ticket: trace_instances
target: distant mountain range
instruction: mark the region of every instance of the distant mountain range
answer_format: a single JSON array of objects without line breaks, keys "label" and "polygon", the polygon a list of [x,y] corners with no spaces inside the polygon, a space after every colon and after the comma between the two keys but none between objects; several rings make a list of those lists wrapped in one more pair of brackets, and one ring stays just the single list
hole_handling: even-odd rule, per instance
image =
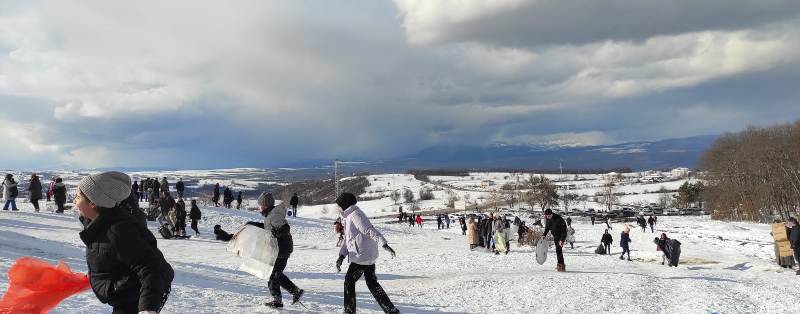
[{"label": "distant mountain range", "polygon": [[559,169],[559,165],[566,169],[578,170],[593,169],[629,168],[636,170],[682,167],[695,168],[701,156],[711,145],[718,136],[697,136],[688,138],[670,139],[647,142],[636,142],[611,145],[574,147],[510,145],[506,144],[486,146],[440,146],[427,148],[417,153],[381,163],[392,168],[404,169],[423,168],[449,168],[506,169],[515,168],[538,169]]}]

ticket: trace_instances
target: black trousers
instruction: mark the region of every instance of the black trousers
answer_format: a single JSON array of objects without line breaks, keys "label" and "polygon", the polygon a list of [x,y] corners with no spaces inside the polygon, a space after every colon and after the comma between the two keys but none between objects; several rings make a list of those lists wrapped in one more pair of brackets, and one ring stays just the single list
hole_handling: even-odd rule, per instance
[{"label": "black trousers", "polygon": [[191,222],[191,229],[192,229],[197,233],[199,234],[198,225],[198,220],[194,219],[192,219]]},{"label": "black trousers", "polygon": [[557,263],[560,264],[565,264],[564,261],[562,250],[562,248],[558,240],[557,242],[556,240],[555,245],[557,259]]},{"label": "black trousers", "polygon": [[344,313],[356,313],[356,300],[355,283],[364,275],[367,286],[376,301],[387,314],[397,310],[379,283],[375,271],[375,265],[363,265],[351,263],[345,276],[344,289]]},{"label": "black trousers", "polygon": [[610,255],[611,253],[610,246],[611,248],[610,244],[603,244],[606,251],[607,252],[605,253]]},{"label": "black trousers", "polygon": [[35,210],[38,211],[40,210],[39,204],[39,200],[37,199],[33,200],[31,200],[31,202],[33,205]]},{"label": "black trousers", "polygon": [[277,299],[281,298],[281,294],[280,287],[286,290],[292,294],[296,294],[299,290],[297,286],[283,273],[288,261],[288,257],[286,258],[277,258],[272,270],[272,272],[269,278],[268,285],[270,292],[271,296]]}]

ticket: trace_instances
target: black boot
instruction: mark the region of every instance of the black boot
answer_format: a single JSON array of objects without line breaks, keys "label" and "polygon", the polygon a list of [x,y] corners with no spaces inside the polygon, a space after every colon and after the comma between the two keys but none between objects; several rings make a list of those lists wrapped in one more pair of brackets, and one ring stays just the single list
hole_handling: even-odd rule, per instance
[{"label": "black boot", "polygon": [[272,301],[265,303],[265,306],[272,308],[283,308],[283,304],[281,299],[279,296]]}]

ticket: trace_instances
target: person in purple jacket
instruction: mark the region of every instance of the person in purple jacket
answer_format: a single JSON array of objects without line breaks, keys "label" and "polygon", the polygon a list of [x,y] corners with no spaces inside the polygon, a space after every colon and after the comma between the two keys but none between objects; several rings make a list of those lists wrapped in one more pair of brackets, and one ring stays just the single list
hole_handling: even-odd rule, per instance
[{"label": "person in purple jacket", "polygon": [[396,255],[394,251],[383,236],[371,223],[363,211],[356,205],[357,201],[355,195],[348,193],[342,193],[336,200],[345,229],[345,242],[341,247],[336,265],[337,270],[341,272],[341,266],[346,255],[350,263],[345,277],[344,290],[344,313],[356,313],[356,301],[355,284],[363,274],[368,288],[377,302],[386,313],[400,313],[391,301],[379,283],[375,271],[375,262],[379,254],[379,246],[389,252],[393,259]]}]

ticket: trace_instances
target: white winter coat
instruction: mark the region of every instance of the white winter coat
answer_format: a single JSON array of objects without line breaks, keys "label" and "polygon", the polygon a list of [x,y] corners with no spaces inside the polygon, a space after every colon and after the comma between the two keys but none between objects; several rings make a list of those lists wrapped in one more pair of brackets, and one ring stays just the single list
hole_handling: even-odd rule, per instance
[{"label": "white winter coat", "polygon": [[342,213],[342,221],[344,228],[345,244],[341,246],[339,256],[347,256],[349,261],[361,265],[373,265],[379,256],[379,248],[388,243],[381,233],[374,227],[361,209],[354,204]]},{"label": "white winter coat", "polygon": [[10,188],[18,185],[15,183],[11,183],[7,178],[3,183],[3,199],[7,201],[8,200],[12,199],[10,196]]}]

